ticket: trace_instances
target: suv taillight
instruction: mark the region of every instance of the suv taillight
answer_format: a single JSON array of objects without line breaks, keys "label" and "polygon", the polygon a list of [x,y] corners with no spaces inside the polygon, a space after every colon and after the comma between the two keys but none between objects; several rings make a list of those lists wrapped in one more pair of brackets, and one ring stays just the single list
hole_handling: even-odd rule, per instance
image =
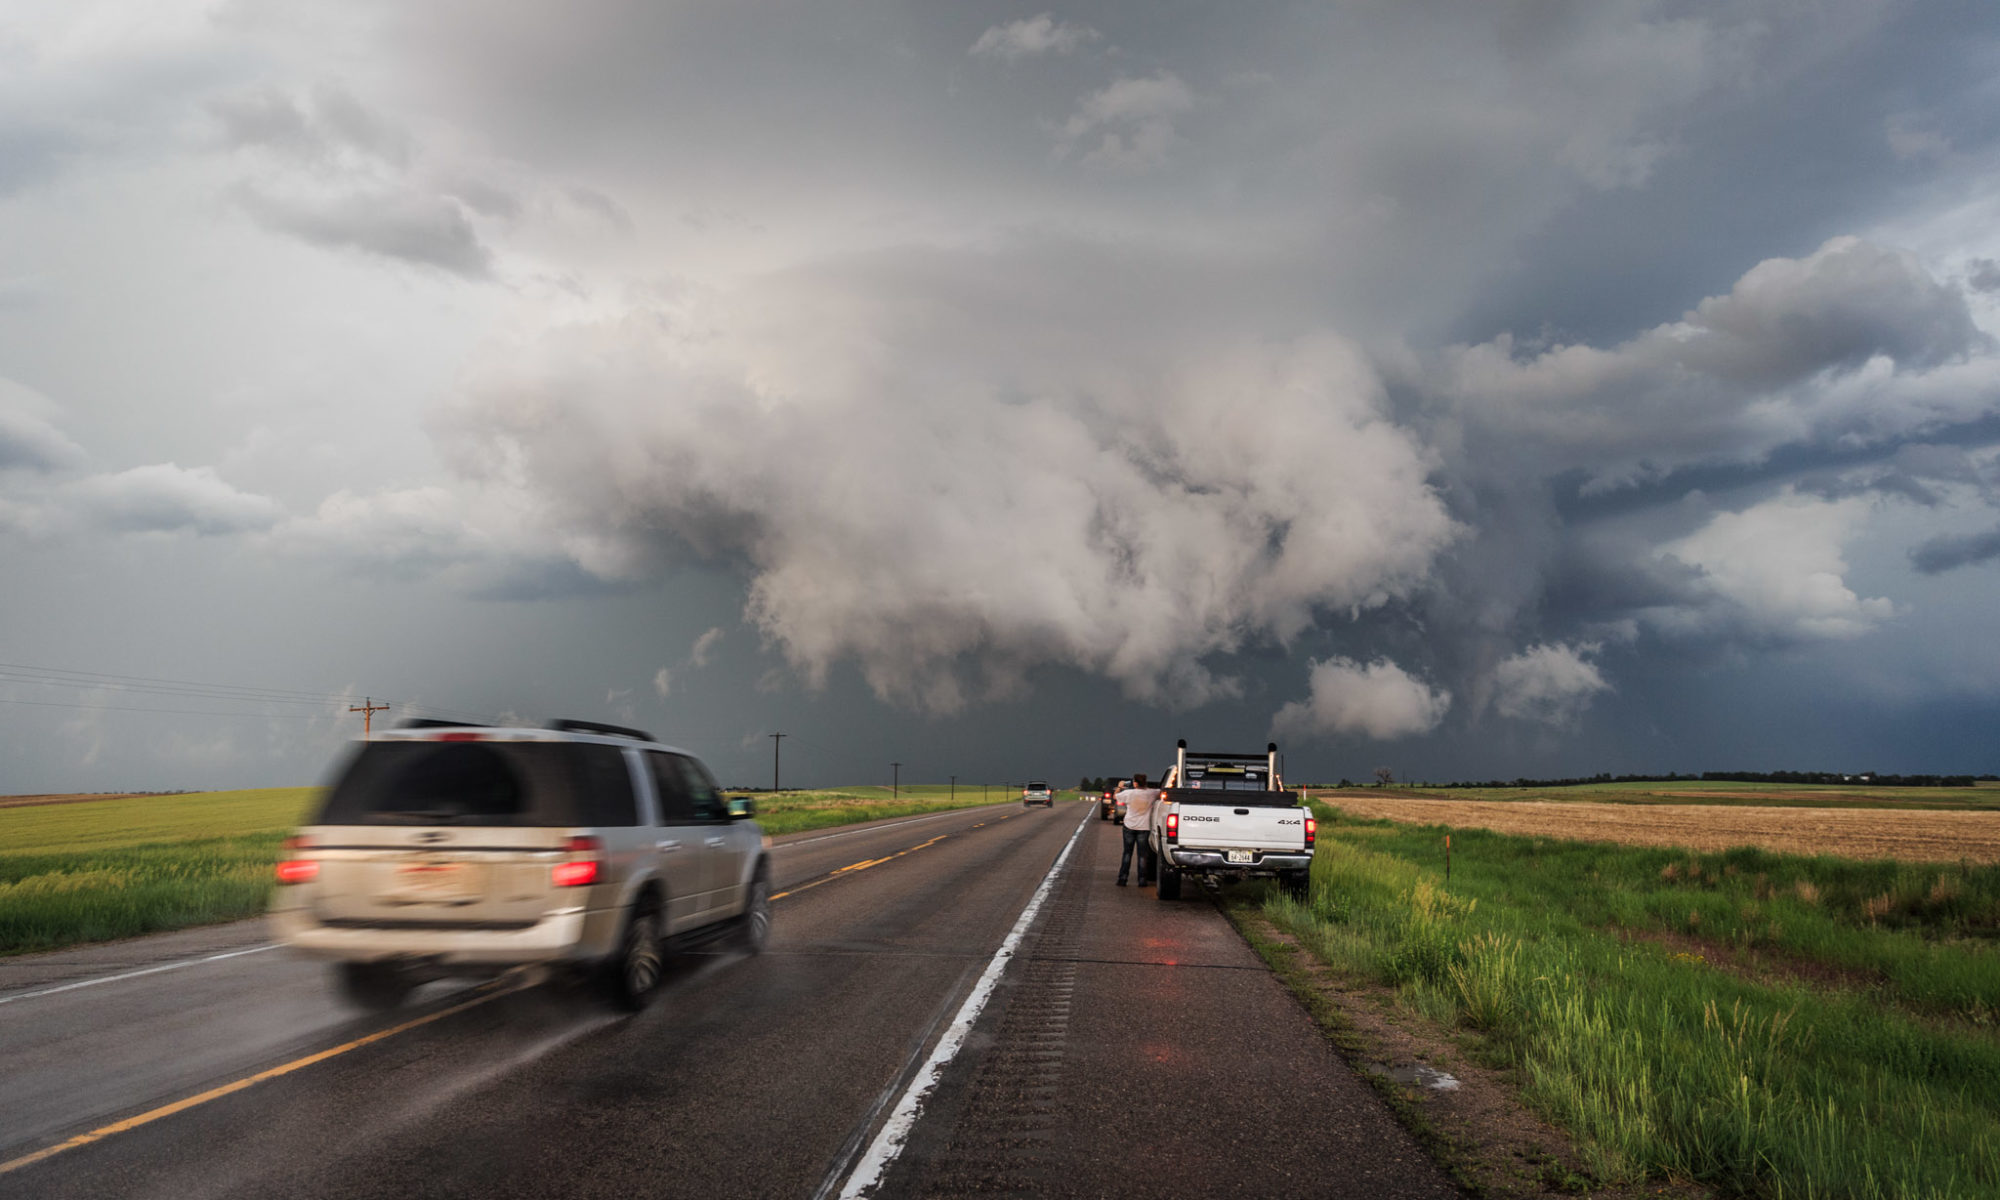
[{"label": "suv taillight", "polygon": [[1316,817],[1309,810],[1304,816],[1304,844],[1306,848],[1311,849],[1315,846],[1317,822]]},{"label": "suv taillight", "polygon": [[568,854],[585,856],[557,864],[552,868],[551,879],[554,886],[561,887],[585,886],[598,882],[601,877],[601,861],[598,856],[602,849],[602,842],[594,836],[572,836],[564,847]]},{"label": "suv taillight", "polygon": [[298,857],[299,852],[311,848],[311,839],[301,836],[287,837],[283,843],[284,858],[275,865],[276,882],[287,885],[309,882],[315,879],[320,871],[318,861]]},{"label": "suv taillight", "polygon": [[1169,843],[1177,843],[1178,836],[1179,818],[1178,812],[1170,811],[1166,816],[1166,836]]}]

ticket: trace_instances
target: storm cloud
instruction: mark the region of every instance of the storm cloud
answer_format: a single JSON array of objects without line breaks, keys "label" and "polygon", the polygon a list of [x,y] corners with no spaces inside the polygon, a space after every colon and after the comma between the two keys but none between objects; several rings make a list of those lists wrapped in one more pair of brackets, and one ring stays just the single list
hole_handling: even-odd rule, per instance
[{"label": "storm cloud", "polygon": [[[1804,679],[1862,659],[1878,672],[1854,685],[1879,712],[1913,712],[1951,646],[2000,644],[1980,597],[2000,515],[2000,146],[1988,115],[2000,20],[1964,6],[1594,3],[1155,6],[1097,1],[1056,8],[591,3],[571,9],[500,3],[162,11],[152,23],[82,22],[52,6],[21,25],[26,67],[2,84],[0,167],[10,261],[0,391],[0,538],[85,556],[168,542],[468,612],[524,611],[577,634],[577,696],[707,722],[723,745],[759,746],[773,705],[821,702],[890,726],[998,715],[1040,742],[1038,700],[1276,730],[1308,755],[1391,742],[1549,775],[1658,736],[1697,759],[1720,738],[1683,701],[1719,673],[1758,669],[1805,714],[1822,698]],[[621,601],[653,622],[642,639],[572,616]],[[503,686],[467,666],[449,686]]]}]

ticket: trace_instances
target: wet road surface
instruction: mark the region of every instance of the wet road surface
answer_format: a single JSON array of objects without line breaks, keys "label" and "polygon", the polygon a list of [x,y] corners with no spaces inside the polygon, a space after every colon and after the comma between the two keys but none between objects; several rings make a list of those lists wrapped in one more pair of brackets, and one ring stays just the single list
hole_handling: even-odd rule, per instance
[{"label": "wet road surface", "polygon": [[[765,955],[693,954],[678,961],[656,1005],[636,1018],[616,1018],[570,988],[433,986],[393,1016],[358,1016],[334,1000],[322,965],[270,948],[260,921],[0,962],[0,1168],[45,1149],[100,1135],[0,1175],[4,1196],[834,1196],[881,1134],[922,1063],[956,1026],[989,967],[997,980],[871,1193],[878,1196],[1456,1196],[1206,898],[1163,904],[1149,890],[1113,888],[1119,838],[1085,804],[1045,810],[1002,806],[790,837],[773,846],[776,918]],[[994,957],[1039,891],[1043,902],[1008,959]]]}]

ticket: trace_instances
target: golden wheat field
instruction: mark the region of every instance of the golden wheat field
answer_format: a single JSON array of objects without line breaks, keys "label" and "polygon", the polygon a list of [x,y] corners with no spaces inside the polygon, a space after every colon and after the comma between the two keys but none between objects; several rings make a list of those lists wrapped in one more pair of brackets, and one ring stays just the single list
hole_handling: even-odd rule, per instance
[{"label": "golden wheat field", "polygon": [[2000,863],[2000,812],[1884,809],[1844,809],[1662,804],[1640,805],[1579,802],[1443,800],[1413,797],[1372,789],[1316,793],[1316,797],[1354,816],[1421,824],[1484,828],[1511,834],[1646,845],[1675,846],[1707,851],[1747,845],[1782,853],[1927,861]]}]

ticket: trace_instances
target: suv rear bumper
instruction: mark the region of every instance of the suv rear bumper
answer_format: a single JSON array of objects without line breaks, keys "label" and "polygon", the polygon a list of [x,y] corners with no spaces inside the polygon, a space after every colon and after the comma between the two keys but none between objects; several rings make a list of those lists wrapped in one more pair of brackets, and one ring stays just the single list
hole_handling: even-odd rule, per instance
[{"label": "suv rear bumper", "polygon": [[616,941],[619,911],[568,909],[550,913],[528,926],[504,929],[382,925],[334,925],[322,923],[303,907],[274,909],[269,919],[275,939],[310,956],[340,961],[365,962],[417,958],[443,966],[462,965],[500,966],[596,959],[610,952]]}]

